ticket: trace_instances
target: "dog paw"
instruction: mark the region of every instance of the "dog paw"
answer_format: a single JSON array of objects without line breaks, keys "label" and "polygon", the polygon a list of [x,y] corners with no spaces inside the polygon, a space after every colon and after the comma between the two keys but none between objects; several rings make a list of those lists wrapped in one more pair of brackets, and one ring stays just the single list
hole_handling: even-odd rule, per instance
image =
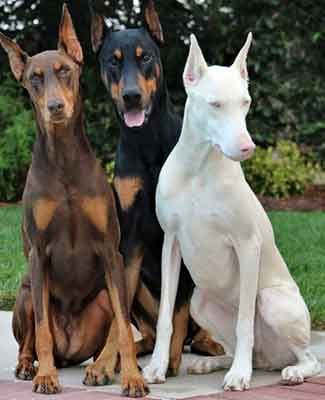
[{"label": "dog paw", "polygon": [[136,398],[138,397],[142,397],[146,396],[149,392],[149,389],[143,377],[139,373],[134,376],[130,377],[121,377],[122,391],[122,395],[124,396]]},{"label": "dog paw", "polygon": [[166,374],[166,377],[174,377],[178,376],[179,372],[179,368],[175,367],[169,366]]},{"label": "dog paw", "polygon": [[188,368],[187,370],[188,374],[208,374],[220,369],[220,365],[218,363],[215,359],[215,357],[211,358],[207,357],[203,358],[201,358],[194,360]]},{"label": "dog paw", "polygon": [[29,360],[23,360],[18,363],[18,364],[15,370],[15,376],[17,379],[24,380],[33,380],[36,374],[37,370],[34,366],[32,362]]},{"label": "dog paw", "polygon": [[281,383],[285,385],[295,385],[300,384],[304,382],[304,377],[302,373],[300,368],[297,366],[289,366],[285,368],[282,371],[281,376],[282,374],[282,379]]},{"label": "dog paw", "polygon": [[251,371],[247,370],[248,371],[236,369],[231,368],[224,378],[223,387],[225,391],[241,391],[249,389],[250,385],[251,375]]},{"label": "dog paw", "polygon": [[62,389],[59,383],[58,377],[56,374],[48,375],[42,375],[38,373],[34,379],[33,382],[33,392],[37,392],[45,394],[54,394],[59,393],[63,390]]},{"label": "dog paw", "polygon": [[148,383],[164,383],[166,380],[166,369],[162,364],[154,363],[156,362],[151,362],[150,364],[143,369],[143,375],[145,379]]},{"label": "dog paw", "polygon": [[98,362],[93,363],[88,366],[87,365],[85,376],[83,382],[84,385],[91,386],[98,386],[111,385],[113,382],[114,373],[108,371],[106,367],[105,369],[105,364]]}]

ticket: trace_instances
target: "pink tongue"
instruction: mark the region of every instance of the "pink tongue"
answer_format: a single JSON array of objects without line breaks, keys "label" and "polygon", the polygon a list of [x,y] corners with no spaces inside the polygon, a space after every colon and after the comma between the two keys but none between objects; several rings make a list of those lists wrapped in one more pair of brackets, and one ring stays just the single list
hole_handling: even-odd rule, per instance
[{"label": "pink tongue", "polygon": [[137,127],[141,126],[144,122],[145,118],[145,112],[143,111],[132,111],[124,113],[124,117],[125,123],[128,127]]}]

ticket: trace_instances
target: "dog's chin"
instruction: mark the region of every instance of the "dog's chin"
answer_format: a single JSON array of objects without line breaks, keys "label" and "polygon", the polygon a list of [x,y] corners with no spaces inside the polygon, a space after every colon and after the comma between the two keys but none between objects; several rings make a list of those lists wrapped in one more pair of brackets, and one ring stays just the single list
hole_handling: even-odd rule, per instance
[{"label": "dog's chin", "polygon": [[148,123],[151,114],[152,108],[152,104],[149,104],[148,106],[143,109],[138,110],[120,111],[119,112],[121,118],[124,122],[127,127],[136,131],[136,130],[140,129]]},{"label": "dog's chin", "polygon": [[50,124],[55,126],[60,125],[67,125],[71,118],[67,115],[63,113],[59,113],[61,114],[51,116],[49,120],[49,122]]},{"label": "dog's chin", "polygon": [[212,143],[212,147],[218,152],[221,153],[227,158],[233,161],[237,162],[241,162],[250,159],[254,152],[254,150],[250,152],[245,155],[231,155],[226,153],[221,149],[220,145]]}]

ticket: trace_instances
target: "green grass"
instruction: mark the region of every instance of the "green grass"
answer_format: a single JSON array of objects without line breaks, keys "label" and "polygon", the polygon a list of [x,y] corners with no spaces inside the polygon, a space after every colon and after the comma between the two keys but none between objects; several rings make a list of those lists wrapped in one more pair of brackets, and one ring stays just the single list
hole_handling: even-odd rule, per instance
[{"label": "green grass", "polygon": [[17,206],[11,206],[9,207],[1,207],[0,210],[0,308],[5,309],[12,307],[13,301],[12,299],[14,298],[22,276],[26,268],[25,260],[22,249],[20,229],[21,225],[21,208]]},{"label": "green grass", "polygon": [[325,328],[325,213],[318,212],[310,213],[286,212],[271,212],[270,216],[274,228],[276,240],[282,254],[286,261],[293,276],[298,284],[311,313],[314,328]]},{"label": "green grass", "polygon": [[[291,272],[298,284],[311,312],[314,327],[325,328],[325,213],[271,212],[270,216],[274,227],[277,244],[289,267]],[[12,307],[14,297],[21,278],[26,268],[25,261],[22,250],[20,231],[21,211],[20,207],[14,206],[10,207],[0,208],[0,309]]]}]

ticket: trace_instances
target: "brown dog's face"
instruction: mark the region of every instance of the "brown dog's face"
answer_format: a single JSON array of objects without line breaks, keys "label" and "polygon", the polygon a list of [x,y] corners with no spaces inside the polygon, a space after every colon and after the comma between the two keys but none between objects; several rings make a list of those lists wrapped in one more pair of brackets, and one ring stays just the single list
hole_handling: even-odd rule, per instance
[{"label": "brown dog's face", "polygon": [[35,107],[38,117],[42,119],[44,123],[48,128],[59,124],[66,124],[73,118],[79,92],[79,80],[83,56],[81,47],[75,33],[71,18],[66,6],[64,6],[59,32],[59,37],[58,50],[48,51],[29,57],[15,42],[0,33],[0,43],[4,49],[8,54],[11,69],[14,75],[22,84],[27,90]]},{"label": "brown dog's face", "polygon": [[80,67],[68,56],[62,51],[47,51],[30,58],[27,63],[22,80],[22,84],[27,90],[38,113],[46,124],[55,124],[68,123],[73,116],[76,102],[79,91],[79,85]]}]

